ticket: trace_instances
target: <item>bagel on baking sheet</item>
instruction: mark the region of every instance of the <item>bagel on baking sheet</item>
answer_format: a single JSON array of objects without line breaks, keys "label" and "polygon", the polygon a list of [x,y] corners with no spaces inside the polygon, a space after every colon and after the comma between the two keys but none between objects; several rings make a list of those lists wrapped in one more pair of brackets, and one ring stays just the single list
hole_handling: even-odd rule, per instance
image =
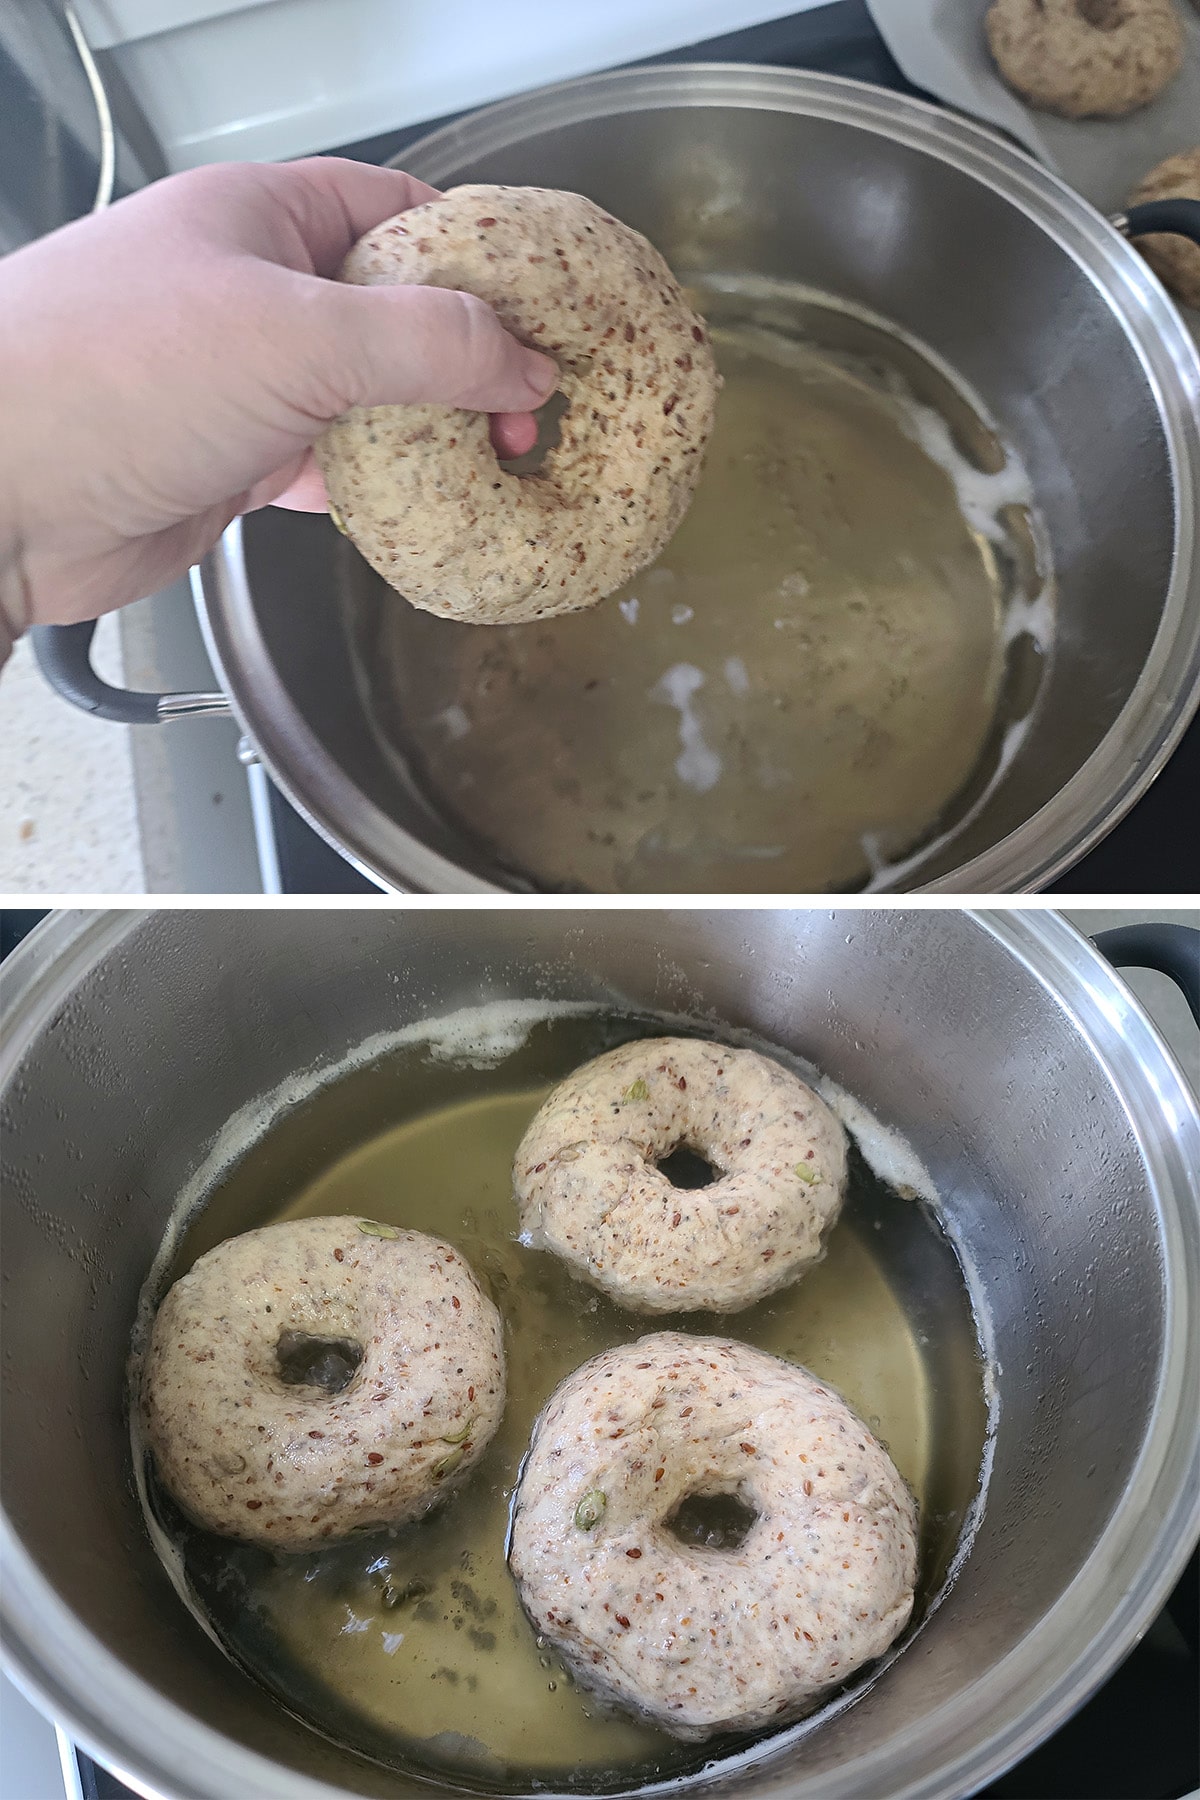
[{"label": "bagel on baking sheet", "polygon": [[[740,1309],[797,1279],[822,1253],[824,1235],[840,1212],[846,1177],[845,1132],[834,1114],[797,1076],[758,1053],[690,1039],[652,1038],[623,1045],[576,1070],[554,1089],[529,1126],[514,1160],[514,1186],[523,1238],[553,1251],[624,1307],[647,1312]],[[658,1165],[680,1146],[698,1153],[713,1168],[712,1184],[698,1188],[677,1188]]]},{"label": "bagel on baking sheet", "polygon": [[1154,99],[1180,71],[1185,53],[1182,26],[1172,0],[994,0],[985,17],[986,38],[993,58],[1006,82],[1032,105],[1070,118],[1123,116]]},{"label": "bagel on baking sheet", "polygon": [[[509,1563],[534,1628],[552,1643],[580,1684],[687,1739],[787,1723],[807,1710],[895,1640],[912,1613],[917,1562],[916,1503],[887,1453],[842,1398],[803,1368],[728,1339],[662,1332],[602,1353],[564,1380],[537,1421],[515,1497]],[[686,1502],[719,1496],[739,1502],[745,1530],[738,1543],[683,1542],[673,1525]]]},{"label": "bagel on baking sheet", "polygon": [[457,1487],[482,1455],[500,1420],[506,1392],[501,1320],[459,1251],[427,1235],[351,1216],[281,1221],[225,1241],[204,1255],[170,1288],[156,1314],[141,1379],[141,1414],[158,1476],[185,1513],[209,1530],[278,1550],[310,1550],[358,1531],[400,1524],[419,1517]]},{"label": "bagel on baking sheet", "polygon": [[505,472],[491,446],[488,415],[437,405],[355,408],[331,424],[315,447],[336,522],[376,570],[413,604],[443,616],[480,623],[520,623],[589,607],[617,589],[658,554],[682,520],[699,477],[719,384],[707,331],[662,258],[643,237],[579,195],[544,189],[477,185],[459,188],[374,227],[349,253],[339,279],[364,285],[412,282],[470,292],[489,303],[515,337],[557,358],[566,402],[559,441],[532,476]]},{"label": "bagel on baking sheet", "polygon": [[[1200,310],[1200,246],[1180,234],[1159,232],[1142,235],[1131,240],[1135,247],[1169,290],[1186,305]],[[1130,195],[1129,206],[1167,198],[1188,198],[1200,201],[1200,150],[1199,146],[1166,158],[1147,173]]]}]

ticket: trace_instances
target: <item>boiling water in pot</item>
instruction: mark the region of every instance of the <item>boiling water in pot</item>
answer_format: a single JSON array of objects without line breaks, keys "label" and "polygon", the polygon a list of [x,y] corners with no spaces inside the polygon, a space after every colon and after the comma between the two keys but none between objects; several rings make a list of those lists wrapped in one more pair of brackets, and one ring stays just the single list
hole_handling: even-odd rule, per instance
[{"label": "boiling water in pot", "polygon": [[349,596],[359,682],[379,740],[440,816],[454,820],[505,885],[588,891],[821,891],[886,883],[890,868],[960,824],[1016,747],[1050,649],[1053,615],[1046,539],[1025,473],[970,400],[930,356],[875,319],[793,286],[711,280],[694,282],[691,299],[708,318],[725,382],[702,482],[687,518],[656,564],[591,612],[520,627],[464,627],[403,606],[346,545],[342,588]]},{"label": "boiling water in pot", "polygon": [[[314,1728],[375,1760],[493,1791],[526,1791],[543,1786],[601,1792],[685,1773],[746,1748],[747,1738],[684,1746],[657,1730],[604,1710],[577,1690],[525,1620],[503,1558],[510,1498],[535,1417],[557,1382],[601,1348],[657,1328],[723,1332],[804,1363],[839,1389],[879,1433],[922,1504],[916,1624],[941,1592],[976,1498],[987,1425],[975,1328],[960,1267],[928,1208],[886,1185],[855,1151],[848,1202],[820,1265],[799,1284],[737,1315],[641,1319],[573,1280],[556,1259],[518,1244],[510,1172],[518,1140],[555,1079],[612,1044],[663,1028],[654,1020],[593,1016],[540,1023],[495,1071],[434,1059],[424,1046],[405,1047],[319,1091],[280,1120],[229,1171],[187,1231],[167,1276],[171,1280],[220,1239],[268,1220],[349,1213],[439,1234],[462,1248],[504,1314],[509,1372],[508,1404],[500,1430],[466,1490],[419,1524],[306,1555],[274,1556],[189,1527],[151,1479],[147,1489],[156,1531],[192,1605],[241,1665]],[[703,1167],[674,1171],[680,1185],[704,1179]]]}]

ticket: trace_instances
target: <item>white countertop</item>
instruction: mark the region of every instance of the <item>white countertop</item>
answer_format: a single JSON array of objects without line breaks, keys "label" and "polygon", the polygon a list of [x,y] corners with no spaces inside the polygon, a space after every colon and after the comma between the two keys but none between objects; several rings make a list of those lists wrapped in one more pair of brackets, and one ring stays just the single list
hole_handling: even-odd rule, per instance
[{"label": "white countertop", "polygon": [[[94,719],[55,696],[41,676],[28,641],[22,640],[0,675],[0,764],[5,772],[0,788],[0,890],[32,901],[42,894],[143,893],[146,887],[136,809],[129,728]],[[121,682],[121,662],[116,616],[101,621],[94,641],[96,665],[107,680]]]}]

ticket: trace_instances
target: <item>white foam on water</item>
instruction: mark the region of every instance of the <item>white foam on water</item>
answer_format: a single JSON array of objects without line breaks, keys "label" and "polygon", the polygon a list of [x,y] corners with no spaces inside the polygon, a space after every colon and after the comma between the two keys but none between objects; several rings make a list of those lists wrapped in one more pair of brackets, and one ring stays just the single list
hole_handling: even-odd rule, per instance
[{"label": "white foam on water", "polygon": [[750,690],[750,676],[742,657],[734,656],[726,659],[723,664],[723,671],[727,685],[734,694],[744,697]]},{"label": "white foam on water", "polygon": [[[1012,550],[1012,536],[1001,515],[1006,507],[1023,506],[1036,533],[1038,527],[1033,488],[1023,464],[1007,444],[1002,469],[988,474],[973,464],[955,444],[949,425],[940,413],[915,399],[902,377],[892,371],[885,378],[904,432],[950,477],[961,514],[972,531],[992,544]],[[860,841],[872,875],[864,891],[877,893],[919,871],[931,856],[951,843],[984,811],[1019,751],[1030,729],[1030,713],[1006,726],[995,770],[969,810],[948,829],[903,858],[891,860],[879,835],[866,832]],[[1053,579],[1046,579],[1031,598],[1017,592],[1007,596],[1000,624],[1000,644],[1005,648],[1022,635],[1029,635],[1046,656],[1054,643],[1056,617]]]},{"label": "white foam on water", "polygon": [[865,832],[860,840],[872,877],[863,891],[876,892],[920,869],[923,864],[940,849],[952,843],[983,811],[1017,754],[1030,728],[1031,714],[1006,727],[995,769],[987,784],[967,811],[950,829],[927,841],[906,857],[889,861],[878,834]]},{"label": "white foam on water", "polygon": [[1001,643],[1006,647],[1021,635],[1028,634],[1044,653],[1048,652],[1053,641],[1055,621],[1054,597],[1052,584],[1046,582],[1031,599],[1017,593],[1012,597],[1006,609],[1002,625]]},{"label": "white foam on water", "polygon": [[[811,590],[811,581],[799,571],[793,571],[780,582],[777,592],[782,599],[804,599]],[[775,624],[779,625],[783,622],[777,620]]]},{"label": "white foam on water", "polygon": [[671,622],[675,625],[682,625],[694,618],[694,608],[684,603],[678,603],[673,606],[670,614]]},{"label": "white foam on water", "polygon": [[994,544],[1006,545],[1010,537],[999,515],[1006,506],[1019,505],[1034,509],[1033,487],[1021,463],[1006,445],[1006,461],[996,473],[983,472],[956,446],[949,424],[938,411],[916,400],[901,377],[889,372],[886,385],[896,405],[897,416],[903,430],[952,481],[960,512],[972,530]]},{"label": "white foam on water", "polygon": [[636,625],[640,609],[640,602],[636,596],[618,602],[618,608],[622,615],[630,625]]},{"label": "white foam on water", "polygon": [[908,1142],[898,1132],[886,1126],[861,1102],[826,1076],[818,1075],[814,1083],[818,1092],[848,1131],[852,1133],[866,1161],[876,1175],[906,1198],[920,1198],[935,1208],[939,1205],[939,1197],[932,1177]]},{"label": "white foam on water", "polygon": [[459,740],[471,731],[471,720],[462,705],[455,703],[448,706],[434,716],[433,723],[442,725],[451,741]]},{"label": "white foam on water", "polygon": [[533,1028],[552,1017],[577,1016],[590,1010],[587,1005],[533,1000],[488,1004],[456,1012],[440,1020],[427,1021],[387,1040],[389,1050],[410,1041],[423,1044],[432,1060],[477,1069],[495,1068],[522,1047]]},{"label": "white foam on water", "polygon": [[699,794],[710,791],[720,779],[723,768],[721,757],[705,742],[702,725],[692,706],[693,697],[706,685],[706,677],[700,669],[689,663],[679,663],[671,666],[648,693],[652,700],[673,706],[680,714],[679,735],[682,749],[674,764],[675,773],[683,784]]}]

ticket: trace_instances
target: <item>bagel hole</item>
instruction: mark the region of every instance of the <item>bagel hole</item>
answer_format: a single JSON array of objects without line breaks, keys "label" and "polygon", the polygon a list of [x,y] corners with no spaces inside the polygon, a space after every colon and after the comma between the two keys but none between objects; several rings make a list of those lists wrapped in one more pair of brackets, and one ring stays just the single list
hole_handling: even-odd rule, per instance
[{"label": "bagel hole", "polygon": [[321,1336],[290,1328],[281,1332],[276,1344],[276,1356],[280,1378],[286,1384],[318,1387],[330,1396],[339,1393],[349,1385],[362,1361],[364,1353],[362,1345],[352,1339]]},{"label": "bagel hole", "polygon": [[566,395],[560,390],[552,394],[534,414],[538,434],[533,448],[519,457],[499,459],[499,465],[506,473],[527,476],[539,473],[549,452],[558,447],[561,441],[561,422],[569,408],[570,403]]},{"label": "bagel hole", "polygon": [[1076,8],[1085,23],[1097,29],[1107,31],[1114,30],[1125,24],[1127,16],[1127,8],[1125,0],[1076,0]]},{"label": "bagel hole", "polygon": [[758,1518],[757,1512],[736,1493],[694,1493],[685,1497],[666,1521],[666,1529],[680,1542],[686,1545],[720,1551],[733,1551],[741,1547]]},{"label": "bagel hole", "polygon": [[657,1162],[657,1168],[676,1189],[699,1189],[711,1185],[717,1178],[717,1172],[712,1165],[700,1152],[685,1144],[680,1144]]}]

